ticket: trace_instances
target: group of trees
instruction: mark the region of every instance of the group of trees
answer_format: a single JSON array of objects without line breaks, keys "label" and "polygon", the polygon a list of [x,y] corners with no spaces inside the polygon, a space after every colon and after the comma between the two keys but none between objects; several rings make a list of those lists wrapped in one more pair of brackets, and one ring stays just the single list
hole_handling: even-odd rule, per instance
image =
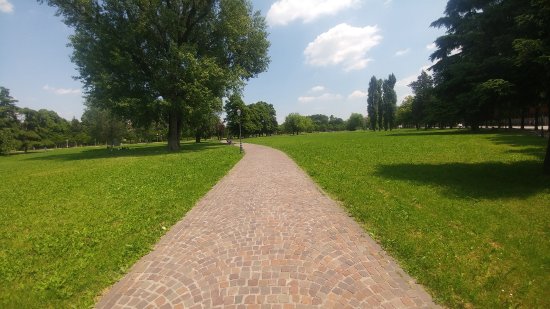
[{"label": "group of trees", "polygon": [[397,96],[394,89],[396,82],[396,77],[392,72],[386,80],[378,79],[373,75],[369,83],[367,102],[367,106],[369,129],[374,130],[392,130],[396,125],[395,119],[396,111]]},{"label": "group of trees", "polygon": [[[408,124],[413,123],[417,128],[434,126],[445,127],[462,123],[474,130],[483,125],[507,125],[511,128],[515,120],[523,129],[527,118],[531,119],[536,128],[540,125],[540,121],[550,110],[550,3],[546,0],[449,0],[446,7],[445,16],[433,22],[431,26],[447,28],[446,33],[435,41],[437,48],[430,58],[436,63],[431,67],[433,77],[424,72],[410,85],[414,93],[414,97],[406,101],[399,114],[403,117],[408,109],[411,113],[407,119]],[[545,169],[550,174],[550,161],[548,149],[545,162]]]},{"label": "group of trees", "polygon": [[239,124],[242,136],[252,136],[271,135],[277,132],[278,126],[276,116],[276,112],[272,104],[269,104],[261,101],[247,106],[238,94],[233,94],[228,99],[224,107],[226,115],[226,120],[228,130],[227,134],[231,136],[239,136]]},{"label": "group of trees", "polygon": [[82,116],[82,122],[75,118],[69,121],[59,116],[56,112],[43,109],[37,111],[29,108],[21,108],[16,105],[17,101],[10,94],[9,89],[0,86],[0,153],[8,153],[15,150],[26,151],[37,148],[50,148],[105,144],[109,145],[118,144],[122,142],[145,142],[165,140],[166,130],[166,124],[161,122],[153,124],[146,128],[135,127],[129,121],[124,120],[110,112],[92,106],[87,108]]},{"label": "group of trees", "polygon": [[55,7],[66,24],[75,30],[70,43],[73,48],[72,59],[79,71],[79,77],[84,85],[89,106],[105,110],[130,122],[138,128],[150,127],[153,123],[166,123],[168,133],[168,149],[179,150],[182,132],[187,132],[194,135],[198,140],[220,121],[218,115],[222,110],[222,98],[239,92],[247,80],[266,70],[269,63],[266,23],[260,12],[254,12],[250,0],[209,0],[205,1],[185,0],[162,0],[142,1],[96,0],[84,1],[62,0],[37,0]]},{"label": "group of trees", "polygon": [[397,123],[405,127],[415,127],[418,129],[423,126],[424,128],[437,127],[442,128],[455,126],[459,121],[453,114],[454,108],[443,103],[444,101],[440,100],[436,97],[434,79],[427,72],[422,71],[418,78],[409,85],[412,89],[414,96],[407,96],[397,110]]},{"label": "group of trees", "polygon": [[303,116],[297,113],[291,113],[285,118],[285,122],[281,126],[280,131],[291,134],[298,134],[302,132],[318,132],[341,131],[346,130],[353,131],[363,129],[365,129],[366,122],[364,116],[358,113],[352,113],[350,117],[347,121],[332,115],[330,117],[322,114],[318,114],[307,116]]},{"label": "group of trees", "polygon": [[10,90],[4,87],[0,87],[0,153],[6,153],[17,149],[26,151],[36,147],[52,147],[65,146],[69,141],[72,143],[81,143],[86,137],[83,131],[81,123],[77,120],[67,121],[54,112],[43,109],[38,111],[27,108],[20,108],[14,103],[18,102],[10,95]]}]

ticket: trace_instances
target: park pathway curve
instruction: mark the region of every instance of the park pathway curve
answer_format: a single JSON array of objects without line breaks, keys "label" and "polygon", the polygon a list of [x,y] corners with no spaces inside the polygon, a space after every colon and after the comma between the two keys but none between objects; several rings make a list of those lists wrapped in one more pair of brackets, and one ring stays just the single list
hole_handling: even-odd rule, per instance
[{"label": "park pathway curve", "polygon": [[244,158],[165,235],[150,253],[137,262],[126,276],[106,292],[97,304],[98,308],[370,308],[437,307],[423,288],[415,283],[338,204],[326,196],[298,166],[282,152],[263,146],[247,144]]}]

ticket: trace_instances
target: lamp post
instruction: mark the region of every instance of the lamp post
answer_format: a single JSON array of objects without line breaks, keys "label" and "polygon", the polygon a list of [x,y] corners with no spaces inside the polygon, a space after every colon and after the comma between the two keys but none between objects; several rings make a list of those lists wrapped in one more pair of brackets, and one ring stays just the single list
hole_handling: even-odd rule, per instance
[{"label": "lamp post", "polygon": [[237,113],[239,117],[239,133],[240,149],[240,153],[244,152],[243,151],[242,141],[241,126],[241,110],[239,109],[237,109]]}]

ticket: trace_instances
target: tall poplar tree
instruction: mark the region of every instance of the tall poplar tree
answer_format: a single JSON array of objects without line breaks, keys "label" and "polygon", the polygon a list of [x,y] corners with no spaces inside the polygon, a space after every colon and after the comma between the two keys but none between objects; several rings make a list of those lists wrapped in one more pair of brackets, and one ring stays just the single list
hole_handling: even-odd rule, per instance
[{"label": "tall poplar tree", "polygon": [[369,83],[367,99],[367,111],[369,119],[370,119],[369,124],[369,129],[374,131],[377,127],[378,111],[378,107],[376,99],[376,94],[378,85],[378,81],[376,77],[372,76]]},{"label": "tall poplar tree", "polygon": [[382,88],[383,84],[383,80],[378,78],[375,90],[375,100],[377,108],[378,113],[377,126],[379,131],[381,131],[383,127],[384,117],[384,115],[385,111],[383,105],[383,92]]},{"label": "tall poplar tree", "polygon": [[384,80],[382,88],[383,88],[383,98],[382,96],[384,115],[384,120],[383,122],[384,130],[392,130],[395,125],[396,105],[397,101],[397,97],[396,93],[394,89],[396,82],[396,78],[393,73],[388,76],[388,79]]}]

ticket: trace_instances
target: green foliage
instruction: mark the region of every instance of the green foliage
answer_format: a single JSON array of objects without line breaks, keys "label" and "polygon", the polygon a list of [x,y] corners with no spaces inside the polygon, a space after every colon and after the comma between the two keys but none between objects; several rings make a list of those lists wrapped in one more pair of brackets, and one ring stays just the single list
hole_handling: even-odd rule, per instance
[{"label": "green foliage", "polygon": [[17,117],[19,109],[15,105],[16,101],[10,94],[9,89],[0,86],[0,154],[6,154],[18,148],[20,143],[17,141],[17,137],[19,130],[19,121]]},{"label": "green foliage", "polygon": [[70,42],[74,50],[72,60],[77,66],[91,103],[97,107],[109,110],[139,126],[149,125],[153,121],[164,120],[168,125],[169,147],[173,151],[179,148],[179,139],[184,123],[183,117],[188,117],[187,121],[196,130],[217,110],[210,107],[213,102],[242,87],[246,81],[266,70],[269,62],[268,51],[269,45],[264,17],[258,12],[254,12],[250,0],[223,0],[201,1],[184,0],[164,1],[157,0],[149,1],[134,0],[128,1],[109,0],[99,1],[39,0],[56,7],[67,25],[75,29]]},{"label": "green foliage", "polygon": [[[278,126],[275,109],[273,105],[261,101],[247,106],[238,94],[233,94],[228,99],[224,108],[226,113],[226,119],[228,128],[231,134],[235,136],[239,136],[239,121],[242,125],[242,133],[244,136],[259,135],[270,135],[278,131]],[[237,110],[241,109],[241,115],[239,118]]]},{"label": "green foliage", "polygon": [[[521,118],[522,129],[526,112],[529,108],[536,110],[535,117],[537,117],[542,104],[546,104],[549,111],[550,105],[547,96],[550,91],[550,3],[546,0],[514,1],[496,1],[492,0],[476,1],[449,0],[445,12],[445,16],[433,22],[431,26],[447,28],[446,34],[436,40],[437,49],[430,57],[432,61],[436,61],[432,68],[434,72],[436,91],[439,101],[436,105],[438,109],[436,114],[440,121],[454,122],[463,120],[473,129],[477,129],[482,121],[507,119],[511,128],[513,118]],[[544,170],[550,170],[550,158],[545,166]]]},{"label": "green foliage", "polygon": [[[538,104],[539,93],[548,89],[548,81],[550,68],[546,56],[550,55],[549,34],[550,19],[544,14],[550,12],[550,7],[546,1],[468,1],[450,0],[447,5],[445,16],[435,21],[431,26],[447,28],[447,33],[436,40],[438,48],[431,56],[431,60],[439,60],[433,67],[438,96],[445,101],[447,106],[455,106],[457,115],[475,127],[480,121],[512,114],[518,116],[520,109]],[[507,94],[497,91],[486,91],[489,82],[496,86],[495,81],[506,84]],[[495,111],[504,111],[495,115]]]},{"label": "green foliage", "polygon": [[342,119],[331,115],[329,118],[329,131],[341,131],[345,130],[345,121]]},{"label": "green foliage", "polygon": [[301,115],[297,113],[291,113],[285,118],[285,122],[283,123],[284,131],[291,134],[300,134],[300,132],[311,132],[314,130],[315,126],[311,118]]},{"label": "green foliage", "polygon": [[412,89],[414,94],[414,98],[412,102],[412,115],[417,129],[423,125],[427,127],[430,120],[428,115],[435,101],[433,80],[431,76],[429,75],[423,70],[416,80],[409,85]]},{"label": "green foliage", "polygon": [[546,142],[540,138],[512,133],[467,134],[461,131],[425,131],[401,130],[379,134],[361,132],[302,135],[295,137],[278,136],[273,138],[252,140],[285,151],[330,195],[341,202],[347,209],[411,275],[430,290],[437,300],[450,307],[501,308],[550,308],[550,300],[546,295],[550,287],[548,273],[550,250],[549,179],[539,173]]},{"label": "green foliage", "polygon": [[377,79],[375,76],[372,76],[369,84],[367,100],[367,108],[369,129],[374,130],[378,129],[379,130],[392,130],[395,126],[395,117],[397,100],[397,96],[394,89],[396,82],[396,77],[392,72],[386,80]]},{"label": "green foliage", "polygon": [[270,135],[277,131],[278,124],[276,117],[276,112],[274,106],[265,102],[260,101],[256,103],[248,105],[250,110],[253,115],[253,121],[255,125],[255,129],[252,133],[257,135],[268,134]]},{"label": "green foliage", "polygon": [[399,107],[397,108],[396,117],[396,123],[402,126],[402,127],[409,128],[413,127],[415,124],[413,116],[412,109],[414,98],[414,97],[410,95],[406,97],[405,97],[403,101]]},{"label": "green foliage", "polygon": [[392,130],[395,126],[395,119],[397,99],[397,95],[394,89],[396,82],[396,78],[393,73],[389,75],[388,79],[384,80],[382,86],[383,94],[382,101],[383,117],[384,115],[383,124],[384,130]]},{"label": "green foliage", "polygon": [[367,108],[368,116],[370,120],[370,129],[373,130],[379,129],[378,122],[379,117],[380,119],[380,113],[384,113],[380,109],[381,102],[382,98],[382,93],[381,84],[378,79],[374,76],[372,76],[369,83],[367,101]]},{"label": "green foliage", "polygon": [[15,149],[18,148],[18,144],[14,134],[13,133],[11,129],[7,128],[3,128],[1,129],[0,130],[0,154],[8,154]]},{"label": "green foliage", "polygon": [[84,112],[82,116],[82,122],[92,142],[96,144],[118,145],[128,133],[127,127],[127,123],[122,120],[111,112],[107,110],[98,108],[90,105]]},{"label": "green foliage", "polygon": [[349,118],[346,122],[346,127],[348,131],[350,131],[361,130],[365,128],[365,121],[364,116],[358,113],[352,113]]},{"label": "green foliage", "polygon": [[0,188],[0,308],[87,308],[92,306],[97,296],[114,283],[142,256],[148,253],[154,243],[198,201],[240,158],[238,148],[225,146],[218,143],[184,144],[181,152],[168,153],[164,145],[134,146],[129,150],[110,151],[104,148],[74,148],[0,158],[0,172],[2,184]]},{"label": "green foliage", "polygon": [[320,114],[316,114],[314,115],[306,116],[311,119],[313,123],[313,131],[320,132],[327,132],[329,129],[329,117],[325,115]]}]

